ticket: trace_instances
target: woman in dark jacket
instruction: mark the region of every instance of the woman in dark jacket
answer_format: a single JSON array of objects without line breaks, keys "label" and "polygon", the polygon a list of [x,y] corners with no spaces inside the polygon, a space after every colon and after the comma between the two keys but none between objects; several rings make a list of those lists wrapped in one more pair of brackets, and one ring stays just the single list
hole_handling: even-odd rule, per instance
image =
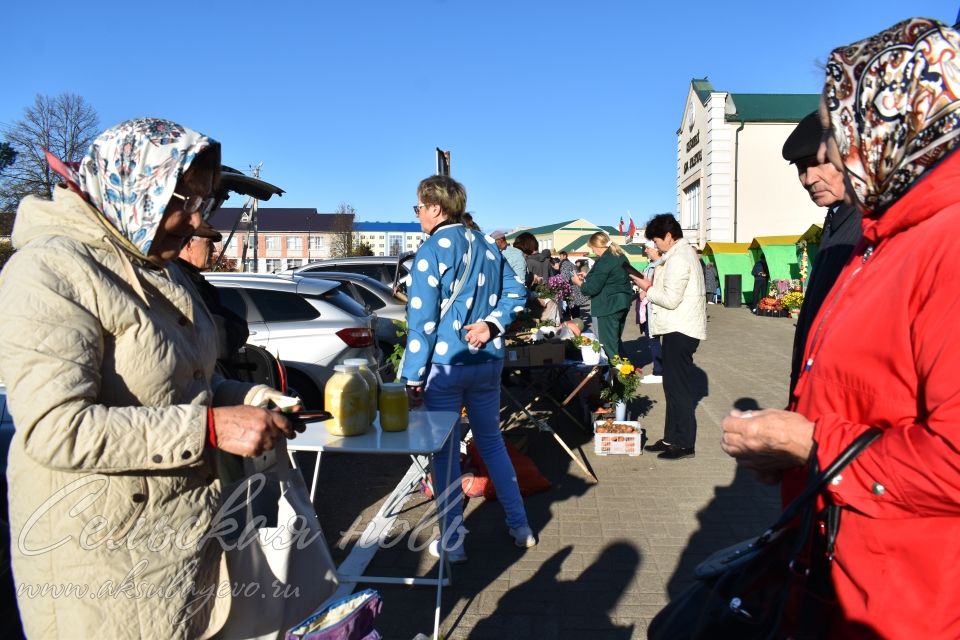
[{"label": "woman in dark jacket", "polygon": [[627,314],[635,296],[632,285],[623,267],[628,261],[621,248],[611,241],[609,235],[603,232],[597,232],[590,237],[588,244],[599,257],[590,271],[588,279],[584,274],[576,274],[571,279],[572,284],[579,286],[583,294],[591,298],[591,314],[595,319],[597,334],[607,356],[611,357],[620,353],[622,344],[621,339]]}]

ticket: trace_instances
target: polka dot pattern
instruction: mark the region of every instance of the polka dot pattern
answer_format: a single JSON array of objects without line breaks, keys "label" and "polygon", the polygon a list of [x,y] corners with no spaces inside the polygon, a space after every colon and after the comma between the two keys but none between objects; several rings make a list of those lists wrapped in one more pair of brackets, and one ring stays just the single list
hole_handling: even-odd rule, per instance
[{"label": "polka dot pattern", "polygon": [[434,288],[438,286],[439,285],[439,281],[436,277],[431,274],[431,275],[428,276],[427,281],[430,287]]},{"label": "polka dot pattern", "polygon": [[474,235],[472,231],[468,230],[465,231],[465,236],[468,242],[473,242],[474,240]]},{"label": "polka dot pattern", "polygon": [[458,331],[460,330],[462,326],[462,322],[459,320],[453,320],[452,325],[453,329]]},{"label": "polka dot pattern", "polygon": [[452,243],[450,239],[443,237],[445,238],[440,238],[438,241],[438,245],[441,247],[446,249],[451,247]]},{"label": "polka dot pattern", "polygon": [[489,299],[489,304],[491,307],[495,307],[498,301],[498,298],[496,294],[490,294]]},{"label": "polka dot pattern", "polygon": [[499,337],[494,338],[492,342],[493,342],[493,346],[497,349],[503,348],[502,347],[503,342],[501,338],[502,337],[497,336]]},{"label": "polka dot pattern", "polygon": [[410,304],[411,308],[416,309],[420,309],[422,306],[422,301],[420,297],[416,296],[410,299]]},{"label": "polka dot pattern", "polygon": [[435,351],[438,355],[442,356],[446,354],[448,350],[449,346],[446,342],[442,341],[438,341],[435,347]]},{"label": "polka dot pattern", "polygon": [[481,287],[484,285],[486,280],[485,275],[481,272],[478,277],[478,286]]},{"label": "polka dot pattern", "polygon": [[498,310],[494,310],[491,314],[492,317],[499,318],[503,316],[502,312]]},{"label": "polka dot pattern", "polygon": [[495,260],[495,256],[490,250],[486,250],[486,255],[487,259],[491,260]]},{"label": "polka dot pattern", "polygon": [[438,264],[438,268],[440,275],[442,275],[450,268],[445,263],[441,262]]},{"label": "polka dot pattern", "polygon": [[425,367],[421,367],[418,371],[418,378],[422,378],[425,372]]},{"label": "polka dot pattern", "polygon": [[421,258],[417,263],[417,267],[418,271],[422,272],[426,272],[429,267],[427,260]]},{"label": "polka dot pattern", "polygon": [[423,329],[425,334],[429,335],[433,333],[436,327],[436,322],[428,322],[424,324]]},{"label": "polka dot pattern", "polygon": [[466,307],[467,309],[471,309],[473,304],[473,298],[472,296],[467,299],[466,303]]},{"label": "polka dot pattern", "polygon": [[421,344],[419,340],[415,339],[411,339],[407,344],[407,349],[412,353],[418,353],[421,348]]}]

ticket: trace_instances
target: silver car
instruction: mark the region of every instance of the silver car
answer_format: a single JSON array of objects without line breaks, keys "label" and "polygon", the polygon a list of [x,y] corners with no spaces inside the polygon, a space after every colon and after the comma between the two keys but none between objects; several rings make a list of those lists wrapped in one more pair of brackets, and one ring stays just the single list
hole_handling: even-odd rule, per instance
[{"label": "silver car", "polygon": [[395,296],[392,287],[360,273],[326,271],[322,272],[296,272],[299,276],[332,280],[341,283],[345,292],[369,312],[375,313],[377,318],[375,328],[376,338],[379,349],[383,352],[389,353],[394,345],[403,339],[397,335],[397,329],[393,321],[406,321],[406,304]]},{"label": "silver car", "polygon": [[317,410],[323,407],[323,387],[334,372],[332,367],[347,358],[361,357],[377,363],[380,357],[374,338],[374,315],[369,313],[345,292],[342,285],[334,281],[293,275],[281,276],[270,274],[217,272],[202,275],[217,288],[224,305],[247,320],[249,331],[248,343],[263,347],[283,362],[287,370],[289,385],[296,390],[306,407]]}]

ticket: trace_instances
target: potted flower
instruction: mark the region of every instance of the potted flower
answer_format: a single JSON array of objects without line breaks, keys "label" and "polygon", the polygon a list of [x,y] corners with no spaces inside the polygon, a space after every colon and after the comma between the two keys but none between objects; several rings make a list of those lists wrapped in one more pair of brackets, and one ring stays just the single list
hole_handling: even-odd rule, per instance
[{"label": "potted flower", "polygon": [[626,358],[618,356],[613,356],[610,361],[611,368],[610,385],[601,389],[601,399],[616,405],[616,419],[625,420],[626,402],[636,396],[640,385],[641,369],[637,368]]},{"label": "potted flower", "polygon": [[562,275],[558,274],[550,277],[546,282],[538,284],[535,289],[536,296],[541,299],[552,299],[558,302],[569,300],[572,293],[571,285],[566,281]]},{"label": "potted flower", "polygon": [[580,347],[581,356],[585,364],[595,365],[600,363],[602,346],[599,340],[595,339],[592,333],[584,333],[574,339],[574,343]]},{"label": "potted flower", "polygon": [[784,294],[781,299],[781,304],[790,311],[791,317],[796,317],[803,302],[804,297],[802,292],[798,290],[793,290]]}]

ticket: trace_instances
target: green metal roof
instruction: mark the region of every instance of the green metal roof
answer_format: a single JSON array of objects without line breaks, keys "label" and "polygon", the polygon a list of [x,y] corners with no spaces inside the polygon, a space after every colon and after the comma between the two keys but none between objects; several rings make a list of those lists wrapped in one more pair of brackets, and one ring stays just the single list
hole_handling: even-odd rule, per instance
[{"label": "green metal roof", "polygon": [[510,234],[506,238],[514,238],[521,233],[530,233],[534,235],[538,235],[552,233],[576,221],[576,219],[555,224],[520,230]]},{"label": "green metal roof", "polygon": [[586,246],[589,239],[592,234],[587,234],[579,237],[559,250],[568,252],[577,251],[581,250],[582,247]]},{"label": "green metal roof", "polygon": [[714,89],[711,83],[706,78],[698,79],[694,78],[691,83],[694,91],[700,100],[701,104],[705,104]]},{"label": "green metal roof", "polygon": [[731,93],[730,97],[735,105],[736,113],[726,115],[725,119],[729,122],[747,121],[754,122],[797,122],[810,113],[817,109],[820,98],[819,94],[751,94]]},{"label": "green metal roof", "polygon": [[[622,235],[617,227],[600,225],[599,228],[610,235]],[[628,223],[625,223],[626,227]]]}]

